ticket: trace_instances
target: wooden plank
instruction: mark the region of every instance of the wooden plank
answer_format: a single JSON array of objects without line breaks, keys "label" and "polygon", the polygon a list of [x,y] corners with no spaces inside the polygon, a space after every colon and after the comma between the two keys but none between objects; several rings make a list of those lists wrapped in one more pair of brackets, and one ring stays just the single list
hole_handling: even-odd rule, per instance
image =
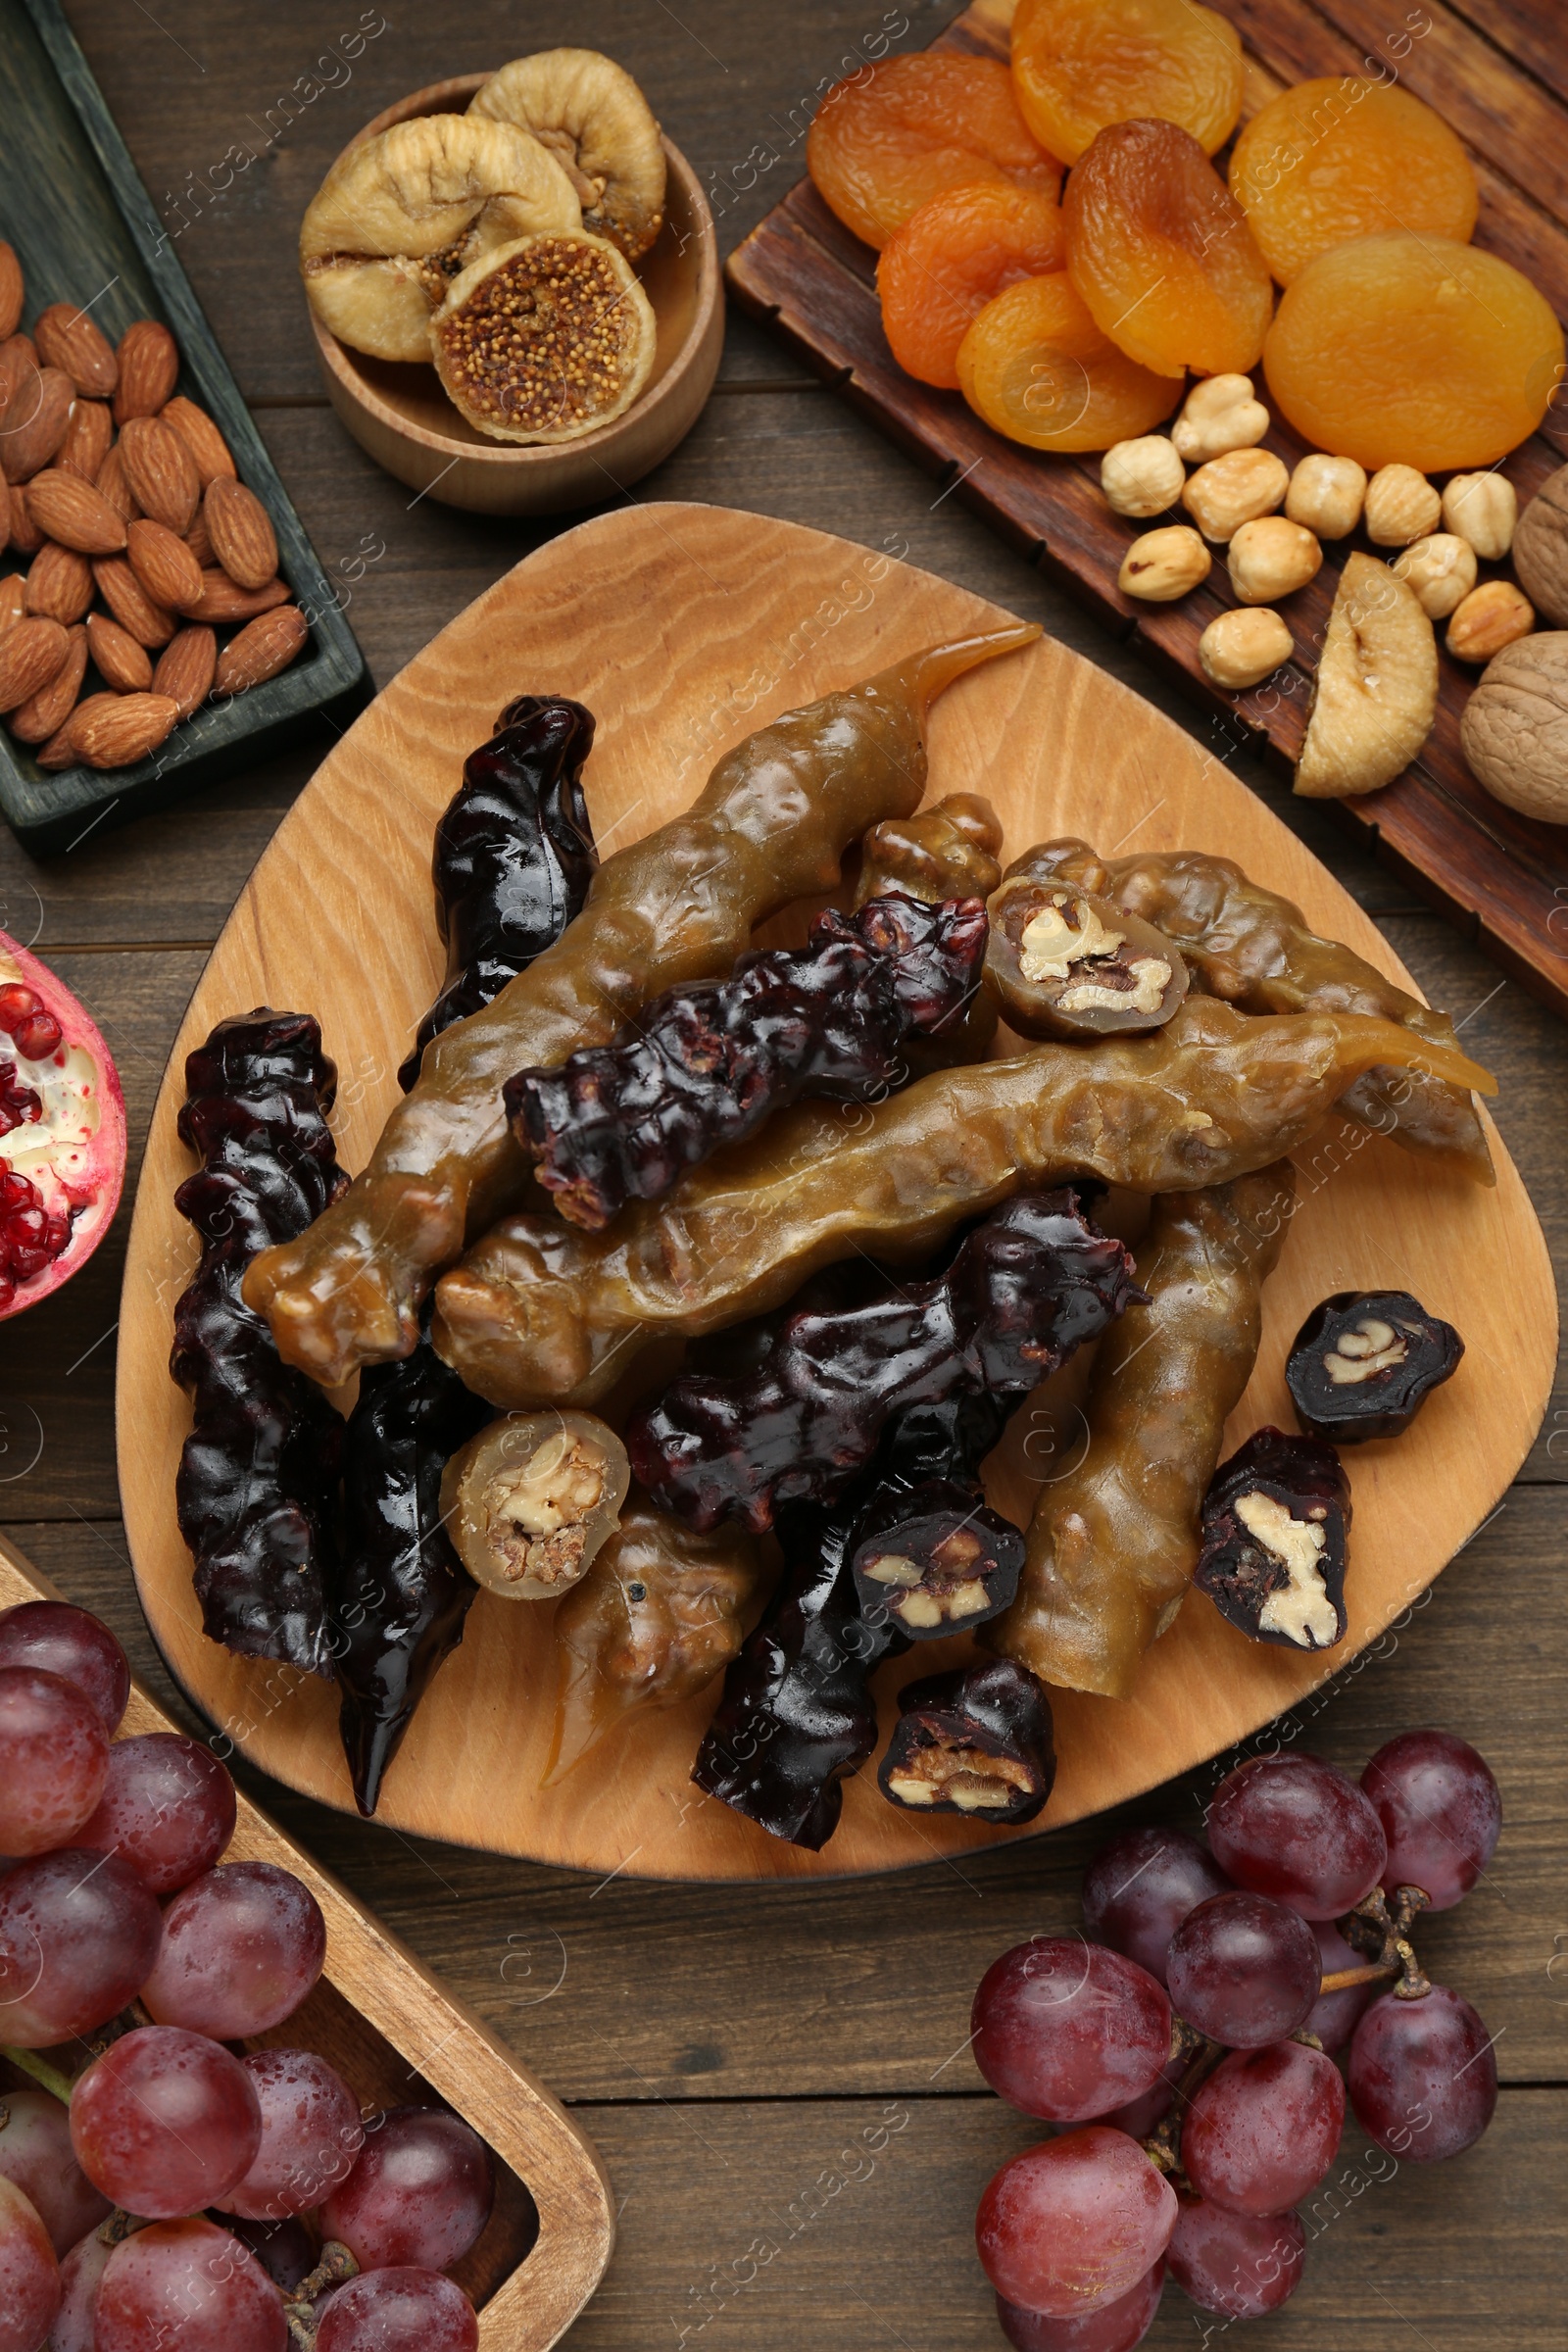
[{"label": "wooden plank", "polygon": [[1558,11],[1552,0],[1457,0],[1453,13],[1472,24],[1526,72],[1534,74],[1560,99],[1568,102],[1568,59],[1565,55]]}]

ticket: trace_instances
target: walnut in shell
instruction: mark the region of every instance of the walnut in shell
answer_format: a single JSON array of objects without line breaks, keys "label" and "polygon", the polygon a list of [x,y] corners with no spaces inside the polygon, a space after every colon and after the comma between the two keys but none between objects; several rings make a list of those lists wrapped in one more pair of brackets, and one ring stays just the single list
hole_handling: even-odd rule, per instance
[{"label": "walnut in shell", "polygon": [[659,125],[638,85],[620,66],[595,51],[561,47],[515,60],[499,70],[472,98],[470,114],[518,125],[546,146],[566,171],[581,205],[583,227],[611,241],[631,262],[653,246],[662,221],[665,187],[665,158]]},{"label": "walnut in shell", "polygon": [[1460,718],[1462,749],[1473,772],[1493,797],[1530,816],[1559,825],[1568,824],[1568,630],[1537,633],[1507,646],[1489,662]]},{"label": "walnut in shell", "polygon": [[1353,797],[1379,789],[1399,774],[1424,745],[1435,717],[1439,676],[1436,639],[1432,622],[1409,585],[1377,560],[1358,552],[1348,556],[1330,616],[1318,668],[1312,710],[1295,780],[1295,792],[1305,797]]},{"label": "walnut in shell", "polygon": [[652,369],[657,334],[653,306],[620,252],[606,240],[580,232],[524,237],[474,263],[456,278],[428,329],[428,345],[444,387],[463,416],[493,439],[521,443],[560,443],[590,433],[622,414],[645,387]]},{"label": "walnut in shell", "polygon": [[371,356],[389,361],[429,362],[429,319],[455,278],[481,257],[527,234],[577,229],[581,211],[565,171],[538,142],[512,124],[473,116],[432,115],[400,123],[354,148],[335,165],[304,215],[300,240],[300,264],[312,307],[339,340]]},{"label": "walnut in shell", "polygon": [[1547,478],[1520,514],[1512,542],[1513,563],[1518,581],[1538,612],[1558,627],[1568,626],[1568,467],[1566,464]]}]

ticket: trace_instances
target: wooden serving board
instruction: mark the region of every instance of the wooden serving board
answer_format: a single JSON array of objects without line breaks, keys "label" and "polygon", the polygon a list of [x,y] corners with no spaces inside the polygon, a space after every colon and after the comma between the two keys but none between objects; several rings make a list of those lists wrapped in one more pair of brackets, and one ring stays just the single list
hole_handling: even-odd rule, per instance
[{"label": "wooden serving board", "polygon": [[[1262,686],[1238,696],[1211,686],[1198,663],[1198,640],[1215,614],[1235,603],[1222,563],[1203,586],[1174,606],[1142,605],[1119,592],[1116,576],[1131,538],[1152,526],[1114,515],[1099,487],[1100,458],[1037,454],[995,433],[960,398],[911,379],[891,358],[873,283],[877,255],[853,235],[803,177],[728,260],[725,277],[736,299],[911,456],[1212,713],[1210,749],[1223,761],[1250,744],[1288,773],[1304,735],[1316,658],[1345,554],[1357,546],[1386,559],[1362,534],[1328,546],[1318,578],[1281,608],[1295,637],[1295,658]],[[1245,121],[1285,85],[1320,75],[1395,74],[1447,121],[1469,149],[1482,187],[1477,242],[1532,278],[1561,317],[1568,307],[1568,107],[1439,1],[1412,12],[1399,0],[1217,0],[1248,45]],[[1446,914],[1531,995],[1568,1015],[1568,829],[1531,821],[1492,799],[1471,776],[1459,747],[1459,714],[1478,674],[1441,650],[1441,689],[1435,728],[1417,762],[1386,790],[1332,805],[1342,822],[1410,887]],[[1544,430],[1502,464],[1522,505],[1568,456],[1568,413],[1558,386]],[[1005,59],[1012,0],[975,0],[934,46]],[[1307,447],[1278,423],[1264,444],[1293,466]],[[1482,577],[1507,573],[1507,566],[1483,565]]]},{"label": "wooden serving board", "polygon": [[[441,970],[427,882],[433,825],[502,704],[524,689],[577,696],[600,722],[586,788],[599,843],[618,847],[687,806],[720,754],[760,723],[929,642],[1010,618],[966,591],[823,533],[720,508],[649,504],[588,521],[532,555],[454,621],[388,686],[318,771],[264,854],[196,989],[155,1110],[130,1241],[121,1322],[117,1419],[122,1498],[141,1597],[155,1636],[183,1687],[257,1765],[327,1803],[350,1805],[331,1689],[231,1657],[203,1637],[173,1507],[173,1479],[190,1408],[168,1375],[172,1308],[197,1253],[171,1197],[191,1163],[174,1134],[185,1054],[220,1018],[262,1003],[316,1011],[343,1075],[334,1124],[344,1164],[362,1167],[396,1094],[395,1072]],[[1282,1355],[1310,1305],[1335,1289],[1408,1286],[1466,1336],[1467,1360],[1399,1445],[1362,1448],[1351,1463],[1356,1517],[1350,1632],[1340,1650],[1314,1659],[1249,1642],[1196,1597],[1151,1657],[1135,1700],[1056,1699],[1061,1770],[1045,1827],[1130,1796],[1226,1746],[1339,1669],[1429,1582],[1493,1508],[1534,1439],[1556,1351],[1552,1280],[1536,1215],[1498,1142],[1498,1189],[1483,1193],[1336,1121],[1301,1160],[1301,1206],[1268,1297],[1261,1362],[1228,1437],[1288,1416]],[[689,1786],[689,1768],[717,1690],[608,1740],[559,1788],[540,1789],[556,1689],[548,1608],[481,1593],[390,1775],[380,1813],[398,1828],[598,1872],[703,1878],[836,1874],[890,1868],[995,1838],[984,1826],[895,1811],[866,1771],[849,1788],[842,1828],[819,1857],[783,1845]],[[1003,814],[1009,854],[1065,831],[1103,847],[1223,851],[1302,904],[1316,925],[1408,981],[1371,922],[1264,806],[1146,702],[1050,639],[969,675],[936,705],[931,733],[931,793],[982,790]],[[1047,1403],[1018,1433],[994,1492],[1016,1511],[1076,1442],[1070,1408]],[[885,1718],[898,1684],[959,1653],[946,1642],[898,1663],[880,1678]]]},{"label": "wooden serving board", "polygon": [[[555,2097],[363,1907],[240,1791],[235,1832],[224,1859],[265,1862],[287,1869],[308,1886],[326,1918],[327,1945],[323,1975],[306,2002],[281,2026],[244,2045],[312,2048],[338,2068],[368,2113],[379,2106],[445,2102],[487,2141],[497,2162],[497,2201],[483,2233],[453,2274],[479,2308],[479,2352],[548,2352],[588,2302],[604,2274],[615,2237],[609,2180],[591,2143]],[[63,1594],[14,1546],[0,1537],[0,1608]],[[182,1731],[135,1682],[120,1737]]]}]

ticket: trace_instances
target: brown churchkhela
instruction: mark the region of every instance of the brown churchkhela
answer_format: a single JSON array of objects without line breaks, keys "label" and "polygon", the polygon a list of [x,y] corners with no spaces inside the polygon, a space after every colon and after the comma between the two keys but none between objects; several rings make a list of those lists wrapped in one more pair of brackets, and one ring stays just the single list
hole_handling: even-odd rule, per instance
[{"label": "brown churchkhela", "polygon": [[918,652],[874,677],[779,718],[726,753],[692,808],[606,860],[595,875],[584,909],[560,940],[484,1008],[432,1041],[414,1089],[392,1112],[368,1165],[334,1209],[292,1246],[264,1252],[247,1275],[246,1303],[269,1318],[281,1356],[327,1386],[344,1381],[359,1365],[406,1355],[418,1338],[418,1307],[436,1275],[521,1192],[527,1166],[502,1115],[501,1086],[517,1067],[562,1061],[573,1049],[605,1043],[653,994],[726,967],[747,948],[754,926],[792,902],[833,888],[844,849],[880,818],[912,812],[925,786],[924,717],[932,700],[970,667],[1034,640],[1039,627],[1022,623]]},{"label": "brown churchkhela", "polygon": [[1224,1424],[1250,1378],[1259,1343],[1261,1286],[1277,1261],[1294,1203],[1294,1170],[1285,1159],[1225,1185],[1158,1199],[1136,1255],[1149,1305],[1132,1305],[1101,1342],[1084,1407],[1090,1440],[1081,1463],[1043,1490],[1028,1534],[1024,1571],[1012,1606],[981,1634],[981,1642],[1054,1685],[1116,1698],[1130,1695],[1140,1660],[1180,1608],[1199,1559],[1200,1505],[1220,1453]]},{"label": "brown churchkhela", "polygon": [[1494,1081],[1453,1048],[1370,1016],[1323,1012],[1256,1021],[1212,999],[1189,999],[1165,1028],[1148,1036],[1038,1047],[1021,1056],[939,1072],[874,1107],[806,1104],[776,1118],[762,1134],[688,1173],[662,1201],[635,1204],[604,1234],[579,1233],[543,1214],[504,1219],[437,1288],[434,1345],[473,1391],[503,1405],[591,1401],[608,1391],[636,1346],[664,1334],[709,1332],[783,1302],[814,1270],[856,1252],[910,1258],[933,1247],[961,1220],[984,1213],[1024,1184],[1047,1185],[1088,1175],[1149,1193],[1200,1191],[1267,1164],[1309,1135],[1349,1084],[1369,1067],[1424,1062],[1453,1084],[1494,1091]]}]

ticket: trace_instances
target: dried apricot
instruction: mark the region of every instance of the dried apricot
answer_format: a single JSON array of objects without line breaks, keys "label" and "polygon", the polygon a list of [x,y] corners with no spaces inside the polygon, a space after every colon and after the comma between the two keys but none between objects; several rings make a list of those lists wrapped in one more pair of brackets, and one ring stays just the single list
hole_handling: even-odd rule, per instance
[{"label": "dried apricot", "polygon": [[1275,277],[1286,286],[1316,257],[1339,243],[1403,229],[1468,242],[1479,209],[1476,173],[1458,138],[1430,107],[1401,88],[1351,76],[1327,76],[1284,90],[1251,120],[1237,140],[1229,168],[1229,184]]},{"label": "dried apricot", "polygon": [[1270,275],[1242,211],[1192,133],[1165,120],[1120,122],[1102,130],[1070,172],[1063,198],[1072,280],[1101,329],[1129,357],[1159,373],[1178,377],[1190,367],[1201,374],[1247,373],[1261,353],[1274,298]]},{"label": "dried apricot", "polygon": [[956,370],[966,400],[987,422],[1005,435],[1031,447],[1064,453],[1098,451],[1145,433],[1170,414],[1180,395],[1180,382],[1137,366],[1101,333],[1065,272],[1056,272],[1017,283],[995,297],[978,316],[959,346]]},{"label": "dried apricot", "polygon": [[1264,348],[1264,365],[1274,404],[1303,440],[1372,470],[1398,462],[1428,473],[1490,466],[1539,427],[1563,371],[1564,335],[1547,303],[1523,275],[1495,256],[1450,240],[1403,233],[1364,238],[1333,248],[1310,264],[1285,292]]},{"label": "dried apricot", "polygon": [[1061,269],[1066,239],[1059,208],[1052,195],[1004,184],[982,183],[946,191],[923,206],[887,241],[876,271],[884,327],[895,358],[908,373],[932,385],[952,389],[958,387],[957,352],[970,323],[995,294],[1021,280]]},{"label": "dried apricot", "polygon": [[836,85],[825,95],[807,138],[809,174],[827,204],[856,234],[877,250],[920,207],[945,189],[975,183],[1008,183],[1053,194],[1059,188],[1060,168],[1031,134],[1020,112],[1007,68],[998,61],[941,53],[918,53],[886,60]]},{"label": "dried apricot", "polygon": [[1193,0],[1019,0],[1010,31],[1013,79],[1024,118],[1040,142],[1066,164],[1074,164],[1105,125],[1137,118],[1162,119],[1182,125],[1210,155],[1224,143],[1239,120],[1245,86],[1240,36],[1230,21]]}]

